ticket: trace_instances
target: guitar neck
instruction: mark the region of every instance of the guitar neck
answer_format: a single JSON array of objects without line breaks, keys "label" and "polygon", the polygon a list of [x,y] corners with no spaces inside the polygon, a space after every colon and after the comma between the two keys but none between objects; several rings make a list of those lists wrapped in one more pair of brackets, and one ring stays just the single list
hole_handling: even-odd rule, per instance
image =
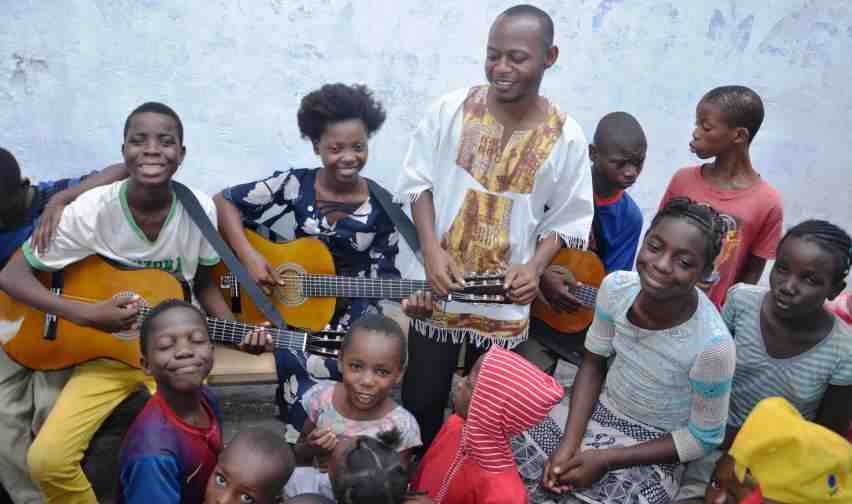
[{"label": "guitar neck", "polygon": [[431,290],[429,284],[424,280],[392,279],[381,279],[307,274],[301,277],[302,283],[303,295],[309,297],[334,297],[357,298],[390,299],[403,299],[419,290]]},{"label": "guitar neck", "polygon": [[[298,351],[305,351],[307,344],[308,336],[306,332],[283,330],[273,327],[258,326],[243,323],[238,321],[219,319],[211,317],[206,317],[210,341],[232,345],[241,344],[244,336],[255,329],[262,328],[270,334],[275,349],[286,349]],[[146,307],[140,309],[140,316],[146,317],[152,309]]]},{"label": "guitar neck", "polygon": [[577,287],[572,289],[572,293],[580,302],[583,307],[594,310],[598,288],[597,288],[582,284],[579,284]]}]

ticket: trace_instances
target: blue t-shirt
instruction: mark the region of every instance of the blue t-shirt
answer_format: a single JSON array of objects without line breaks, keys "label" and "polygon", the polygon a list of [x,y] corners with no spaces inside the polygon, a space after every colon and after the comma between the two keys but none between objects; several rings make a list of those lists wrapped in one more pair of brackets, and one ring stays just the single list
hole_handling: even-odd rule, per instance
[{"label": "blue t-shirt", "polygon": [[29,213],[24,223],[16,229],[0,232],[0,268],[2,268],[14,253],[32,234],[36,224],[51,197],[68,188],[79,184],[83,177],[70,179],[61,179],[56,181],[40,182],[34,186],[35,191]]},{"label": "blue t-shirt", "polygon": [[595,198],[595,209],[592,232],[591,248],[602,260],[606,273],[621,270],[628,271],[632,270],[642,228],[642,215],[636,203],[625,191],[607,200]]},{"label": "blue t-shirt", "polygon": [[127,432],[119,455],[120,473],[118,504],[201,504],[204,500],[206,486],[222,448],[221,415],[216,399],[205,385],[202,389],[203,404],[210,418],[210,426],[205,429],[195,427],[184,422],[176,416],[159,394],[155,394],[136,418]]}]

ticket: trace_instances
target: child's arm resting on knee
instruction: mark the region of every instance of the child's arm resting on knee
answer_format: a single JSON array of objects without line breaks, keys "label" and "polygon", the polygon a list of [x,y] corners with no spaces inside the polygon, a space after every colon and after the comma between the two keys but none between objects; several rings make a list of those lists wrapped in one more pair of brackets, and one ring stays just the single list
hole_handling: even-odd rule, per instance
[{"label": "child's arm resting on knee", "polygon": [[159,456],[146,456],[135,458],[129,462],[122,464],[120,475],[121,485],[124,501],[128,504],[180,504],[182,491],[180,472],[176,461],[173,457],[157,455]]}]

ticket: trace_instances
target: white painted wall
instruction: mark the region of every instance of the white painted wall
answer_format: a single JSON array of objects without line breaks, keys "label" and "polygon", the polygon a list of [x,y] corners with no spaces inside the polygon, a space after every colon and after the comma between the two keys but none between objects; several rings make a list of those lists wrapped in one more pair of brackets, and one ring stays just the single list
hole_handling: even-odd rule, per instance
[{"label": "white painted wall", "polygon": [[[69,176],[119,160],[122,124],[128,112],[143,101],[158,100],[172,105],[185,121],[188,156],[178,178],[210,192],[290,165],[311,166],[317,163],[308,144],[299,138],[295,117],[300,96],[326,82],[363,82],[373,87],[388,109],[388,122],[373,140],[367,173],[392,188],[409,134],[430,101],[446,91],[483,81],[484,46],[491,20],[513,1],[293,0],[1,0],[3,15],[0,51],[0,144],[16,153],[26,173],[36,179]],[[763,96],[767,110],[765,123],[753,146],[753,158],[760,173],[784,195],[788,226],[807,217],[827,218],[852,229],[852,136],[849,124],[852,101],[852,0],[723,0],[719,1],[605,0],[540,0],[538,4],[553,14],[561,57],[545,77],[544,92],[575,116],[590,136],[600,115],[621,109],[636,114],[649,136],[647,168],[632,192],[649,218],[674,169],[696,161],[687,150],[697,99],[712,86],[735,83],[751,86]]]}]

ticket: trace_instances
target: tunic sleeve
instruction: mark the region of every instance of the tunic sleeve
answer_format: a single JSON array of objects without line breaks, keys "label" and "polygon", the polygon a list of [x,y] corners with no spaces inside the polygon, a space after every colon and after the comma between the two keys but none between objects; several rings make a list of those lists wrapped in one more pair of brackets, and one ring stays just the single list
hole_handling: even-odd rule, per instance
[{"label": "tunic sleeve", "polygon": [[433,189],[440,138],[441,120],[440,114],[442,102],[439,100],[431,106],[412,135],[409,144],[403,163],[396,191],[396,201],[404,203],[413,202],[421,193]]}]

